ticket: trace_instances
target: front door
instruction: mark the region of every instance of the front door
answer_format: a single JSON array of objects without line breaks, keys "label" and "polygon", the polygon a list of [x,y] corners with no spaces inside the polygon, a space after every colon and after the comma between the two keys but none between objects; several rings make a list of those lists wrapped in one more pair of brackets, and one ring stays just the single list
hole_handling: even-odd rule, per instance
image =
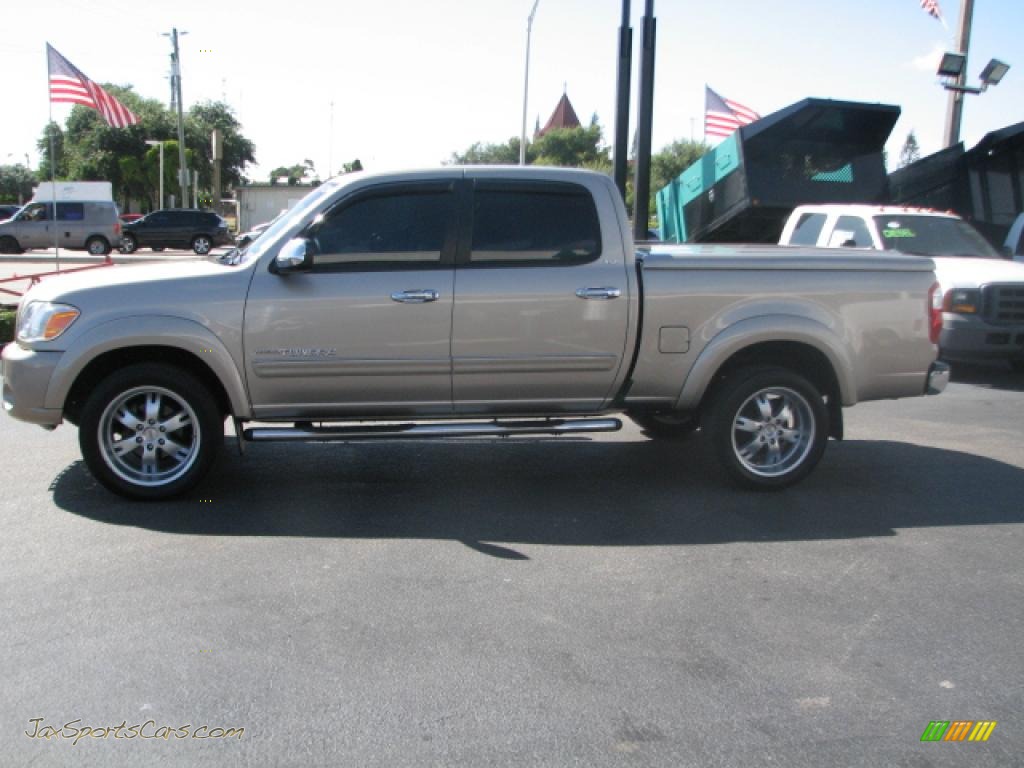
[{"label": "front door", "polygon": [[[463,233],[471,248],[461,255],[457,274],[452,346],[454,404],[459,413],[553,411],[588,412],[599,410],[609,398],[624,359],[629,313],[627,276],[621,236],[614,228],[602,233],[593,191],[580,185],[561,182],[518,182],[477,178],[473,192],[471,232]],[[607,206],[605,221],[617,220],[609,201],[596,198]]]},{"label": "front door", "polygon": [[279,275],[259,266],[246,305],[244,334],[248,387],[257,417],[276,418],[435,415],[451,412],[451,370],[450,347],[456,226],[453,182],[378,186],[355,193],[332,207],[305,232],[315,252],[312,271]]},{"label": "front door", "polygon": [[53,204],[40,202],[27,205],[20,213],[16,219],[17,227],[17,239],[21,247],[26,249],[41,248],[51,248],[55,246],[52,225],[52,216]]}]

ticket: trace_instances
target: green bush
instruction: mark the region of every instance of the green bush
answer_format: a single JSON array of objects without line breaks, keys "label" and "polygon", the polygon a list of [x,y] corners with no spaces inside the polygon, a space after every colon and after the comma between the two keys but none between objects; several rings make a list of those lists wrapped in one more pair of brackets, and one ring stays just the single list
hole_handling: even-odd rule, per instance
[{"label": "green bush", "polygon": [[0,307],[0,346],[14,340],[16,309],[7,307]]}]

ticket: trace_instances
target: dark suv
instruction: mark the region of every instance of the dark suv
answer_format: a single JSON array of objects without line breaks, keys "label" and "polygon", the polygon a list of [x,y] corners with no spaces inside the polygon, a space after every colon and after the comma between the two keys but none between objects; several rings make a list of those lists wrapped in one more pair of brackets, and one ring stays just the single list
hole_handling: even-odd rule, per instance
[{"label": "dark suv", "polygon": [[141,247],[149,247],[156,251],[166,248],[190,248],[199,255],[206,255],[216,245],[229,245],[233,243],[226,221],[214,212],[195,209],[166,209],[153,212],[138,220],[123,225],[122,252],[131,253]]}]

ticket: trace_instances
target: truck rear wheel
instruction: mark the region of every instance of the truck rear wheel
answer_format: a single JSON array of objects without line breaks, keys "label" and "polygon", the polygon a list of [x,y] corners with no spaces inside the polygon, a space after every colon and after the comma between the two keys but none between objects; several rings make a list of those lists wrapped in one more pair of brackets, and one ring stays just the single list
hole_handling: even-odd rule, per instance
[{"label": "truck rear wheel", "polygon": [[127,367],[110,375],[95,388],[83,407],[79,430],[80,447],[87,466],[99,482],[112,491],[126,497],[140,499],[162,499],[176,496],[193,488],[208,471],[223,440],[223,420],[214,398],[205,385],[185,370],[160,363],[144,363]]},{"label": "truck rear wheel", "polygon": [[823,455],[828,437],[828,413],[821,394],[809,381],[795,372],[782,368],[744,368],[733,372],[719,387],[709,413],[709,433],[719,459],[736,482],[745,487],[762,490],[783,488],[797,483],[811,472]]}]

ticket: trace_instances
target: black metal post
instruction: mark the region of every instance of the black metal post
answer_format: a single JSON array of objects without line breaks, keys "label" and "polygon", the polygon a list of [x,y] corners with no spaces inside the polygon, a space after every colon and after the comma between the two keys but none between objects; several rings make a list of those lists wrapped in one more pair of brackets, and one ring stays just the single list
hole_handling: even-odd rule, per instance
[{"label": "black metal post", "polygon": [[633,222],[634,240],[647,240],[648,211],[650,196],[650,169],[653,114],[656,20],[654,16],[654,0],[646,0],[643,22],[639,104]]},{"label": "black metal post", "polygon": [[617,75],[616,121],[614,145],[614,178],[621,195],[625,200],[628,169],[628,146],[632,45],[632,29],[630,25],[630,0],[623,0],[622,21],[619,32],[619,53]]}]

